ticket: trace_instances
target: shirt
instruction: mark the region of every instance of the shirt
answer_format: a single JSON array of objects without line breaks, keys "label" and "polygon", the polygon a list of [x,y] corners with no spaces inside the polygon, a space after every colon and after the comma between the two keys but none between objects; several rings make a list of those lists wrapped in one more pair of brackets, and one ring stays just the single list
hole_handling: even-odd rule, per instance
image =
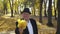
[{"label": "shirt", "polygon": [[29,34],[33,34],[33,28],[31,22],[30,24],[30,19],[27,24],[27,29],[28,27]]}]

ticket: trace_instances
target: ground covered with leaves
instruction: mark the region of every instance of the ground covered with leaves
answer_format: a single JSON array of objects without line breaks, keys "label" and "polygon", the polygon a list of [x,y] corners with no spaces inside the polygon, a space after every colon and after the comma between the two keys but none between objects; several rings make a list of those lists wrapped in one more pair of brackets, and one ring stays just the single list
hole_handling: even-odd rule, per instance
[{"label": "ground covered with leaves", "polygon": [[[18,16],[13,17],[7,16],[1,16],[0,19],[0,32],[4,31],[8,32],[9,31],[14,31],[16,27],[15,24],[17,20],[17,19],[21,18]],[[47,19],[48,18],[43,18],[43,23],[42,25],[39,21],[39,18],[37,17],[31,17],[36,20],[37,25],[38,29],[38,33],[41,34],[55,34],[56,32],[56,28],[49,27],[46,25]],[[56,27],[56,23],[58,23],[54,20],[52,20],[54,26]]]}]

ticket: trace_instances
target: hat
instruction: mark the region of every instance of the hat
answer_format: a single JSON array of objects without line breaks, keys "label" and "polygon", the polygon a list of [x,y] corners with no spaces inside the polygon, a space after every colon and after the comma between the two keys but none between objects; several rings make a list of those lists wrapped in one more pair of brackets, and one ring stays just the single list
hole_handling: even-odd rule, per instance
[{"label": "hat", "polygon": [[28,9],[30,8],[24,8],[23,12],[21,12],[21,14],[25,12],[31,14],[30,10]]}]

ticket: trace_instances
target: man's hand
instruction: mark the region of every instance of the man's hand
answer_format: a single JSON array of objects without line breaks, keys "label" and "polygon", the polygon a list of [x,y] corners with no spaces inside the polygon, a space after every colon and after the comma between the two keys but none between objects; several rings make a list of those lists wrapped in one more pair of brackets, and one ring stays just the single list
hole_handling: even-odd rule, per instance
[{"label": "man's hand", "polygon": [[19,29],[20,34],[23,34],[23,30],[24,29],[20,28]]}]

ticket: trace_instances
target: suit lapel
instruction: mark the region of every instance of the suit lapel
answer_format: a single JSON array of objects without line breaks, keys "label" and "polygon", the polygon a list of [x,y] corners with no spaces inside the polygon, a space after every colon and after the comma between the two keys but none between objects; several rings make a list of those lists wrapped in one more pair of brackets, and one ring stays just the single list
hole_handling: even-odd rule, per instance
[{"label": "suit lapel", "polygon": [[[25,34],[29,34],[28,27],[26,27],[26,29],[24,31]],[[33,32],[34,34],[34,28],[35,30],[33,22],[30,20],[31,25],[32,23]]]},{"label": "suit lapel", "polygon": [[[38,31],[36,30],[37,28],[35,23],[36,22],[30,19],[30,24],[31,22],[33,29],[33,33],[35,34],[39,34],[35,31]],[[26,27],[25,31],[24,29],[24,34],[29,34],[28,28]]]},{"label": "suit lapel", "polygon": [[34,29],[34,24],[32,20],[30,20],[31,25],[32,23],[33,32],[34,34],[35,27]]}]

